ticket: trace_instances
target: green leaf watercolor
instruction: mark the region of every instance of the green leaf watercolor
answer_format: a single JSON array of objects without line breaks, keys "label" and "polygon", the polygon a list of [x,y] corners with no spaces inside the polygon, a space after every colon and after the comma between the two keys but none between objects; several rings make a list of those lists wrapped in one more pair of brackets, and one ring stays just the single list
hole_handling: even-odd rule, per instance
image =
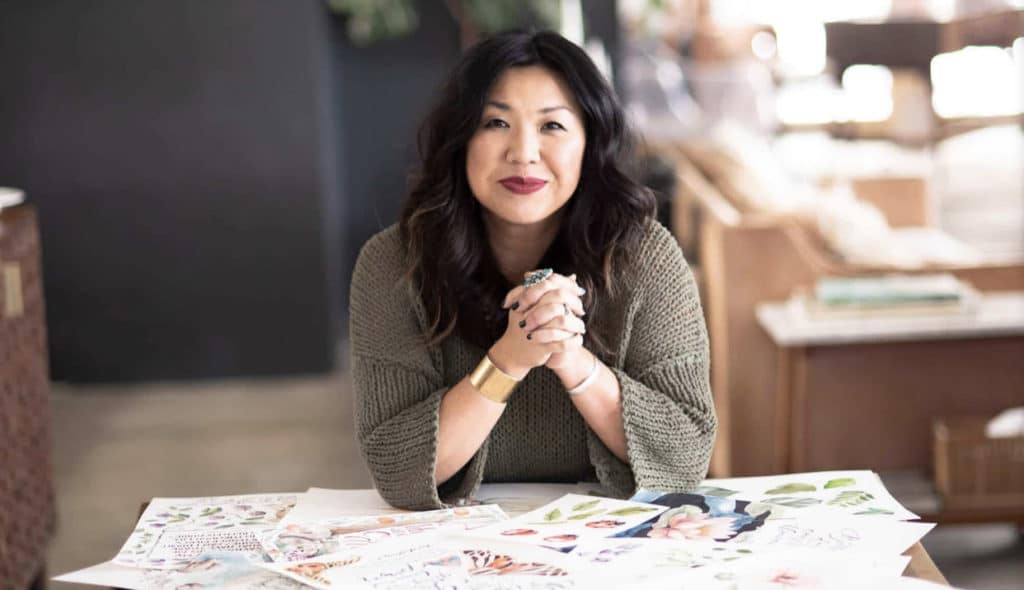
[{"label": "green leaf watercolor", "polygon": [[568,517],[568,520],[583,520],[591,517],[601,513],[604,510],[598,510],[594,511],[584,513],[575,514]]},{"label": "green leaf watercolor", "polygon": [[805,492],[812,492],[817,490],[816,486],[809,484],[797,482],[791,482],[793,483],[784,484],[767,491],[766,494],[770,495],[789,494]]},{"label": "green leaf watercolor", "polygon": [[694,491],[694,493],[707,496],[722,497],[729,497],[738,493],[738,491],[714,486],[699,486]]},{"label": "green leaf watercolor", "polygon": [[561,512],[557,507],[544,516],[544,520],[548,522],[558,520],[563,516]]},{"label": "green leaf watercolor", "polygon": [[821,500],[815,498],[805,497],[799,497],[785,496],[765,500],[769,503],[794,508],[804,508],[816,505],[821,503]]},{"label": "green leaf watercolor", "polygon": [[892,515],[895,513],[893,511],[886,509],[872,507],[864,510],[853,513],[856,515]]},{"label": "green leaf watercolor", "polygon": [[633,506],[611,511],[607,513],[610,516],[627,516],[635,514],[639,514],[657,510],[657,508],[649,507]]},{"label": "green leaf watercolor", "polygon": [[856,479],[847,477],[845,478],[838,478],[830,480],[824,485],[824,489],[831,489],[841,487],[851,486],[856,484]]},{"label": "green leaf watercolor", "polygon": [[589,501],[583,502],[573,506],[572,511],[576,512],[593,509],[595,507],[600,503],[601,499],[596,499]]},{"label": "green leaf watercolor", "polygon": [[874,496],[866,492],[855,490],[843,491],[835,498],[827,503],[830,505],[845,507],[850,507],[859,505],[874,499]]}]

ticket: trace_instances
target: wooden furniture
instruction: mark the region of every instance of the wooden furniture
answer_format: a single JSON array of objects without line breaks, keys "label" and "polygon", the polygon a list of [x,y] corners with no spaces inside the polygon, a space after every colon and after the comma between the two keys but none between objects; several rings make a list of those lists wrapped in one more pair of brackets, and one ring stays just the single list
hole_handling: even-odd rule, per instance
[{"label": "wooden furniture", "polygon": [[[719,190],[725,181],[720,176],[713,185],[708,176],[677,151],[677,192],[673,207],[673,229],[692,263],[695,259],[700,269],[702,295],[709,331],[712,358],[711,379],[720,425],[711,467],[714,477],[755,475],[784,472],[790,465],[781,459],[779,431],[790,419],[776,393],[779,379],[775,345],[757,323],[754,309],[759,302],[787,299],[794,288],[811,286],[818,277],[876,274],[886,269],[850,264],[833,255],[814,229],[792,218],[742,210]],[[923,267],[914,272],[949,271],[981,291],[1024,289],[1024,263],[988,263],[964,266]],[[941,352],[949,367],[959,367],[958,345],[918,343],[916,353],[924,363],[932,351]],[[878,363],[886,363],[888,358],[883,349],[864,346],[863,351],[874,355]],[[908,460],[907,450],[891,449],[900,459],[895,465]],[[891,219],[890,201],[878,199],[878,204]],[[832,379],[838,383],[852,375],[834,375]],[[948,378],[957,379],[958,371],[950,370]],[[850,391],[853,402],[861,392]],[[820,464],[818,455],[810,463]]]},{"label": "wooden furniture", "polygon": [[49,388],[39,242],[35,212],[31,207],[21,206],[0,210],[0,467],[0,579],[5,589],[44,588],[46,550],[55,520],[54,496],[50,458]]},{"label": "wooden furniture", "polygon": [[943,19],[924,16],[910,17],[894,16],[881,20],[834,21],[825,23],[826,39],[826,54],[836,65],[834,72],[838,78],[851,65],[866,64],[915,69],[925,81],[930,81],[932,59],[937,55],[958,50],[971,45],[992,45],[1006,48],[1024,33],[1024,9],[1007,8],[1002,10],[962,13]]},{"label": "wooden furniture", "polygon": [[[882,65],[896,69],[903,68],[915,73],[931,92],[931,60],[939,54],[955,51],[971,45],[1011,46],[1016,38],[1024,36],[1024,9],[1006,7],[1002,9],[987,9],[959,12],[947,18],[891,15],[887,19],[875,20],[837,21],[825,23],[827,56],[834,63],[833,74],[838,80],[849,66],[859,64]],[[933,124],[930,139],[938,139],[990,125],[1024,123],[1024,117],[1019,114],[970,117],[939,118],[932,112]],[[888,137],[886,125],[852,122],[838,122],[827,126],[830,133],[840,137]]]},{"label": "wooden furniture", "polygon": [[973,314],[866,317],[851,319],[809,320],[787,303],[763,303],[756,308],[757,320],[773,341],[776,382],[775,393],[776,415],[772,462],[785,471],[812,471],[832,469],[930,469],[933,455],[932,423],[936,418],[960,415],[993,415],[1004,409],[1024,403],[1024,291],[1018,292],[992,292],[980,298],[977,310]]},{"label": "wooden furniture", "polygon": [[903,555],[910,556],[911,560],[904,573],[905,576],[917,578],[939,584],[948,586],[949,584],[945,577],[937,567],[920,542],[914,544],[911,548],[904,552]]}]

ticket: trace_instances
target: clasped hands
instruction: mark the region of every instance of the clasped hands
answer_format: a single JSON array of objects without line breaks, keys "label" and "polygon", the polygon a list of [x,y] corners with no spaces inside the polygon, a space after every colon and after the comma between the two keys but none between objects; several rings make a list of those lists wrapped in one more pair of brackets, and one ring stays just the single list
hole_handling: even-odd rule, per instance
[{"label": "clasped hands", "polygon": [[[520,285],[509,291],[502,305],[508,311],[508,324],[504,333],[489,351],[489,358],[502,370],[517,379],[523,379],[531,369],[544,365],[558,373],[560,369],[574,365],[587,352],[583,347],[583,338],[586,328],[582,318],[585,314],[581,297],[585,292],[575,281],[575,275],[565,276],[553,273],[546,278],[529,286]],[[529,278],[533,271],[524,275]]]}]

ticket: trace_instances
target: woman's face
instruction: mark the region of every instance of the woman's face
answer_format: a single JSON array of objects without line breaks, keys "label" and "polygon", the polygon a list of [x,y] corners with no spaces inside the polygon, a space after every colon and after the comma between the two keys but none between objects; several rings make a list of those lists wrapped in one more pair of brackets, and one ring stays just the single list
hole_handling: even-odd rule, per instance
[{"label": "woman's face", "polygon": [[471,190],[483,208],[487,225],[527,226],[558,219],[555,215],[567,202],[578,185],[586,140],[582,113],[571,91],[560,76],[541,66],[511,67],[497,79],[488,98],[479,126],[469,142],[467,152],[467,176]]}]

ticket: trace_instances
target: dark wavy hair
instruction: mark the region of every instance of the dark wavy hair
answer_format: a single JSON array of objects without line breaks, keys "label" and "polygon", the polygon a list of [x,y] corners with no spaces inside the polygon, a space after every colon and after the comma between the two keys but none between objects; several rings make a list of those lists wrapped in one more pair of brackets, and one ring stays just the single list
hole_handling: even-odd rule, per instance
[{"label": "dark wavy hair", "polygon": [[[500,304],[512,285],[500,273],[488,242],[479,204],[470,190],[466,169],[467,144],[478,129],[489,93],[496,80],[508,68],[541,65],[564,79],[582,110],[586,141],[579,184],[565,206],[560,231],[538,265],[565,275],[574,273],[586,292],[583,301],[588,320],[600,313],[600,302],[617,290],[638,250],[647,220],[655,214],[654,194],[634,180],[634,142],[612,88],[582,49],[556,33],[512,31],[492,36],[468,50],[443,87],[438,102],[424,122],[418,134],[419,165],[400,217],[400,232],[405,252],[408,278],[418,290],[430,321],[428,340],[433,346],[454,333],[486,349],[504,332],[508,316]],[[607,357],[611,350],[605,337],[588,324],[586,343],[593,352]]]}]

